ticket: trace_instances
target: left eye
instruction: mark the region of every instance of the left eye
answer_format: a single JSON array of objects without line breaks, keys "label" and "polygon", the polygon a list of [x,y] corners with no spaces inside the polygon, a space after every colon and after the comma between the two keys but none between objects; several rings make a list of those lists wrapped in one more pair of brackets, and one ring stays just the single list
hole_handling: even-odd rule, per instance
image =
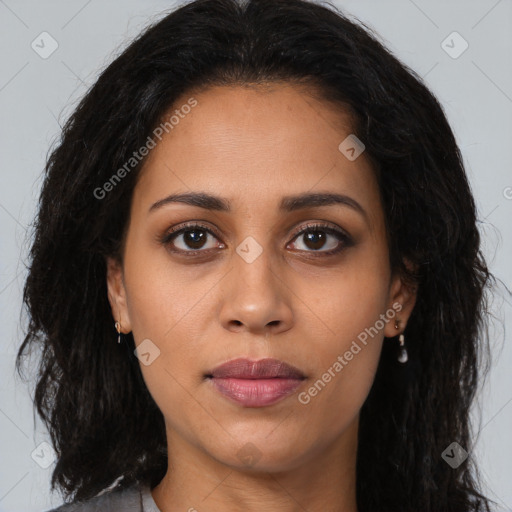
[{"label": "left eye", "polygon": [[[293,240],[300,240],[303,247],[294,247],[294,249],[307,252],[318,252],[324,255],[330,255],[341,251],[346,246],[350,245],[350,238],[342,231],[327,225],[312,224],[307,226],[295,235]],[[199,224],[192,224],[171,232],[163,236],[162,243],[165,245],[171,245],[172,251],[186,253],[191,256],[195,253],[206,252],[211,249],[215,248],[215,244],[208,246],[207,241],[208,235],[212,235],[213,238],[217,238],[214,232],[210,229]],[[216,247],[224,249],[225,244],[221,243]],[[329,242],[327,247],[325,247],[327,240]]]},{"label": "left eye", "polygon": [[[297,247],[298,250],[304,250],[308,252],[320,252],[323,254],[333,254],[340,251],[343,247],[339,245],[348,244],[348,238],[345,234],[330,226],[312,225],[303,230],[294,238],[302,242],[302,246],[307,248]],[[331,241],[326,248],[325,246],[330,237]],[[308,251],[308,249],[312,249],[312,251]]]}]

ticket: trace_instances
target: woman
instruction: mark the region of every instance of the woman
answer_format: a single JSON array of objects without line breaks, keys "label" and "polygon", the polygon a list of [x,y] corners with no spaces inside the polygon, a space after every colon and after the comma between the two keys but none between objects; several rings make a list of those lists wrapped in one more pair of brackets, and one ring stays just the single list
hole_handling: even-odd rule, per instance
[{"label": "woman", "polygon": [[62,140],[48,160],[24,296],[31,321],[16,364],[32,344],[43,348],[34,403],[49,430],[58,456],[51,483],[76,502],[56,510],[207,510],[454,511],[489,511],[489,500],[480,492],[473,458],[469,414],[480,376],[480,355],[485,352],[485,288],[492,277],[481,254],[474,203],[456,141],[441,107],[418,76],[392,56],[368,30],[332,9],[301,0],[197,0],[176,10],[145,31],[101,75],[64,127]]}]

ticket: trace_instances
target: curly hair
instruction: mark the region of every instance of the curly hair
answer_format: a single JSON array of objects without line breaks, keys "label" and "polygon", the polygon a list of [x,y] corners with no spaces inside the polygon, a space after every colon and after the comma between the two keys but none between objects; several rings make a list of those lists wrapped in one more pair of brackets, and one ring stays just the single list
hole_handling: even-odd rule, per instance
[{"label": "curly hair", "polygon": [[[105,68],[64,125],[60,140],[48,155],[30,252],[29,272],[23,289],[23,302],[29,313],[25,337],[15,360],[18,373],[30,347],[41,348],[34,403],[50,434],[58,458],[51,479],[52,492],[57,486],[68,499],[87,500],[110,486],[127,487],[135,483],[158,484],[168,469],[164,417],[146,388],[134,350],[133,334],[125,335],[125,352],[116,342],[106,283],[106,256],[121,257],[133,191],[145,158],[99,201],[94,192],[139,149],[180,95],[218,85],[248,85],[282,81],[312,85],[320,98],[353,112],[352,132],[363,141],[376,172],[385,216],[391,268],[418,287],[418,297],[407,327],[409,363],[396,369],[396,345],[384,344],[373,386],[361,410],[356,472],[358,509],[362,512],[377,511],[467,512],[489,510],[489,500],[481,493],[478,471],[472,455],[473,439],[470,411],[489,350],[488,340],[486,288],[493,279],[481,252],[475,205],[459,149],[441,105],[416,73],[394,57],[368,26],[333,7],[304,0],[196,0],[179,7],[148,27]],[[440,454],[455,440],[469,453],[467,460],[456,468],[449,467]]]}]

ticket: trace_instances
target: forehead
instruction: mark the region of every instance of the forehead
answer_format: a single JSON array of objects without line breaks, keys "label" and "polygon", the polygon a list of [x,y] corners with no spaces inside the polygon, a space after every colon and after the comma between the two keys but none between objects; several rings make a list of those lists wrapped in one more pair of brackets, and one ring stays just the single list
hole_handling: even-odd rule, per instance
[{"label": "forehead", "polygon": [[[176,123],[149,154],[140,175],[135,194],[145,204],[159,200],[167,193],[201,191],[230,198],[235,211],[256,201],[260,206],[274,201],[276,206],[282,196],[322,190],[355,196],[370,211],[379,203],[377,185],[371,164],[364,153],[352,162],[339,150],[340,143],[352,133],[351,118],[348,112],[315,98],[302,87],[290,84],[273,84],[259,87],[225,86],[213,87],[194,94],[184,94],[163,118],[164,120],[174,113]],[[180,109],[192,98],[198,103],[191,109]]]}]

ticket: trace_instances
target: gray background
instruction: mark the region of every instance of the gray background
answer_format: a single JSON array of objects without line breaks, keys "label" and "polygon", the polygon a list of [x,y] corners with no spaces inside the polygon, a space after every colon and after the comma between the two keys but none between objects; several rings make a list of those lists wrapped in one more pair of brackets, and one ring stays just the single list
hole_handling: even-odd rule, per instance
[{"label": "gray background", "polygon": [[[173,9],[177,2],[76,0],[46,1],[0,0],[0,32],[1,54],[0,81],[0,178],[0,350],[0,511],[40,511],[62,503],[58,495],[49,493],[49,479],[53,464],[44,470],[30,456],[35,449],[43,461],[51,455],[41,443],[49,439],[32,409],[28,387],[15,377],[13,366],[15,352],[21,341],[20,311],[27,250],[27,228],[34,215],[46,153],[59,134],[59,128],[100,71],[147,24],[160,18],[165,10]],[[512,289],[512,242],[510,221],[512,212],[512,65],[512,0],[443,1],[411,0],[347,0],[334,3],[374,28],[388,48],[423,77],[442,103],[459,142],[477,203],[486,256],[495,275]],[[511,462],[512,388],[511,384],[512,348],[510,343],[511,301],[505,292],[497,292],[491,308],[496,319],[493,330],[493,367],[473,413],[476,417],[481,411],[481,423],[474,429],[480,432],[476,453],[489,496],[500,504],[499,510],[512,510]],[[44,60],[30,45],[45,30],[57,41],[58,49]],[[453,58],[446,52],[459,53],[465,43],[455,35],[442,43],[455,30],[470,46],[459,57]],[[45,48],[51,48],[47,38]]]}]

